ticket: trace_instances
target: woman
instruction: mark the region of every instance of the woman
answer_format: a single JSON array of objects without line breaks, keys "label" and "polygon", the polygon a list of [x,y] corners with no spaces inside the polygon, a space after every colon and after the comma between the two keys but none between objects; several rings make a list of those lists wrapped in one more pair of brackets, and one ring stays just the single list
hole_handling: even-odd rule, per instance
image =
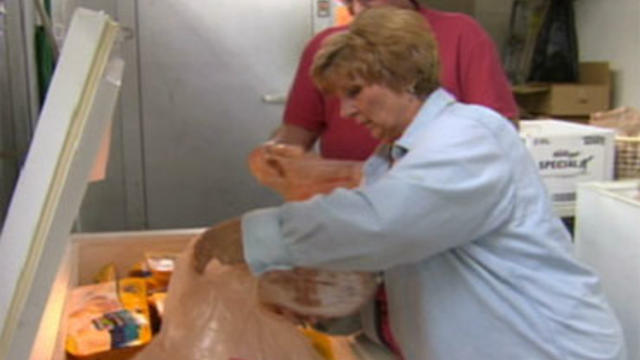
[{"label": "woman", "polygon": [[384,271],[389,303],[390,322],[403,358],[412,360],[523,359],[625,359],[620,327],[600,290],[596,277],[572,257],[570,236],[554,214],[535,165],[515,130],[502,116],[487,108],[459,103],[438,84],[437,49],[425,21],[413,11],[385,8],[364,11],[347,30],[326,40],[314,60],[312,75],[319,88],[340,98],[342,115],[353,117],[384,143],[364,165],[365,184],[354,190],[339,189],[328,195],[247,213],[242,217],[211,228],[197,242],[194,256],[196,269],[202,270],[212,256],[226,263],[246,262],[256,275],[275,269],[287,269],[300,266],[339,270]]}]

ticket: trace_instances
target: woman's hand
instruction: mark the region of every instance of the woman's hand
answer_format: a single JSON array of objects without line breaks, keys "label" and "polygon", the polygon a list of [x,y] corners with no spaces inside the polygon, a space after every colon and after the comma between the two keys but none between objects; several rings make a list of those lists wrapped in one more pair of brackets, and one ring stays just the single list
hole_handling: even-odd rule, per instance
[{"label": "woman's hand", "polygon": [[213,259],[217,259],[220,263],[229,265],[234,264],[245,263],[244,259],[241,224],[241,219],[239,217],[216,224],[205,231],[196,241],[193,252],[193,265],[195,270],[199,273],[203,273],[208,263]]},{"label": "woman's hand", "polygon": [[362,162],[329,159],[325,159],[312,152],[305,152],[303,148],[294,145],[278,144],[265,144],[255,149],[249,156],[249,166],[252,173],[260,183],[274,190],[283,196],[286,201],[295,201],[304,200],[316,194],[327,194],[337,188],[353,188],[359,185],[362,175]]}]

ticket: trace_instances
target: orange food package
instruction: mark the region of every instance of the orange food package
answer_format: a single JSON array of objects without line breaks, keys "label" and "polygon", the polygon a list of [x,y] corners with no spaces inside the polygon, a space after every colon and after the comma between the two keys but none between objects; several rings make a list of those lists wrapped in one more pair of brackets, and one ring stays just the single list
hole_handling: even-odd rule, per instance
[{"label": "orange food package", "polygon": [[94,283],[100,283],[114,281],[117,279],[116,271],[116,267],[113,263],[109,263],[101,268],[94,276],[93,279]]},{"label": "orange food package", "polygon": [[76,357],[83,357],[116,349],[141,345],[148,343],[151,339],[151,331],[149,319],[149,311],[146,299],[146,285],[144,279],[132,278],[126,278],[119,281],[117,285],[115,281],[106,282],[78,287],[71,292],[70,309],[65,346],[67,352]]},{"label": "orange food package", "polygon": [[175,264],[178,254],[174,253],[160,252],[148,252],[144,254],[147,267],[151,273],[151,277],[160,285],[166,287],[168,284],[175,268]]},{"label": "orange food package", "polygon": [[149,304],[155,309],[160,317],[163,317],[164,313],[166,296],[167,296],[167,293],[163,292],[157,292],[159,293],[154,293],[149,296],[148,299]]}]

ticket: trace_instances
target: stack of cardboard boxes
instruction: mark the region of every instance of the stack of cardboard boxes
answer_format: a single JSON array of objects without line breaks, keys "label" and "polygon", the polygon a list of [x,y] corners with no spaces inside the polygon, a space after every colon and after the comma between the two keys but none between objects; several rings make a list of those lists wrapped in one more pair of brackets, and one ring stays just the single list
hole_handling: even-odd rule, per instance
[{"label": "stack of cardboard boxes", "polygon": [[611,102],[611,76],[608,62],[586,62],[580,64],[579,73],[579,81],[575,83],[532,83],[513,87],[514,95],[519,106],[522,119],[541,118],[551,118],[568,120],[587,124],[590,113],[609,110]]}]

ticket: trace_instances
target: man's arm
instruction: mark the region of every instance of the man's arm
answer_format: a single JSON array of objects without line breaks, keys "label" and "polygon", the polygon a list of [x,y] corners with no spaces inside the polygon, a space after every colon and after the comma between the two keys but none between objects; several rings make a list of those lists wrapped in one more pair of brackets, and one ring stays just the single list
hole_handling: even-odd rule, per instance
[{"label": "man's arm", "polygon": [[271,135],[274,142],[301,146],[306,150],[311,149],[313,145],[325,128],[325,98],[313,82],[310,73],[314,57],[324,39],[342,28],[332,28],[319,33],[308,43],[301,56],[295,76],[288,94],[287,102],[285,106],[282,125]]},{"label": "man's arm", "polygon": [[462,40],[464,44],[460,60],[460,73],[462,88],[461,101],[468,103],[483,105],[493,109],[509,119],[517,126],[518,118],[518,108],[511,90],[511,86],[503,68],[502,63],[493,41],[481,26],[470,18]]},{"label": "man's arm", "polygon": [[319,136],[317,132],[310,131],[299,126],[290,124],[283,124],[274,131],[269,141],[271,143],[285,144],[298,146],[302,148],[306,151],[310,150]]}]

